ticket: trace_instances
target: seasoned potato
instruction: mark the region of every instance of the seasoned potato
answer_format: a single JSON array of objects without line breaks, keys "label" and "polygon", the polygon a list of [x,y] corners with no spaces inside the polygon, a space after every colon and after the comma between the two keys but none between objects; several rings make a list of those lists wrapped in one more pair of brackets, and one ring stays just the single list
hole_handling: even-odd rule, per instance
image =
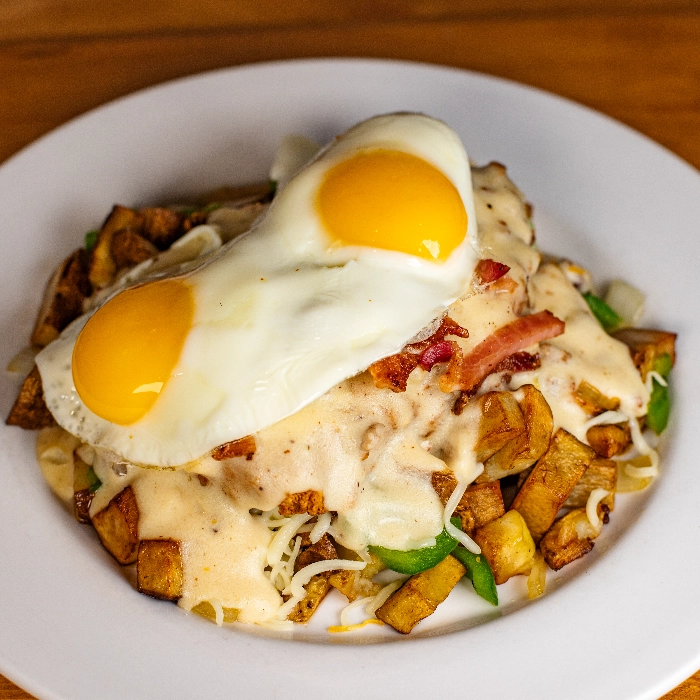
[{"label": "seasoned potato", "polygon": [[158,253],[158,249],[149,240],[144,237],[137,231],[131,228],[125,228],[115,233],[111,240],[110,251],[117,270],[130,268],[154,256]]},{"label": "seasoned potato", "polygon": [[180,541],[167,539],[142,540],[138,546],[137,567],[137,587],[139,592],[159,599],[175,601],[182,597],[183,575],[183,568]]},{"label": "seasoned potato", "polygon": [[619,425],[611,424],[591,426],[586,433],[586,438],[590,446],[595,450],[597,454],[604,458],[609,458],[622,453],[628,449],[631,443],[631,437],[629,423]]},{"label": "seasoned potato", "polygon": [[483,526],[476,531],[474,538],[491,567],[496,584],[502,584],[514,575],[529,574],[533,564],[536,549],[535,544],[525,521],[518,511],[511,510],[499,518]]},{"label": "seasoned potato", "polygon": [[527,580],[528,598],[533,599],[545,593],[547,565],[540,550],[536,550],[533,565]]},{"label": "seasoned potato", "polygon": [[17,426],[26,429],[32,430],[56,426],[56,422],[45,403],[42,383],[38,368],[35,366],[23,382],[18,395],[6,421],[7,425]]},{"label": "seasoned potato", "polygon": [[433,613],[439,604],[443,602],[466,572],[465,567],[449,554],[445,559],[431,569],[422,572],[411,577],[395,592],[387,600],[376,612],[376,617],[403,634],[408,634],[420,621]]},{"label": "seasoned potato", "polygon": [[574,436],[560,428],[553,438],[548,450],[535,466],[513,501],[511,508],[518,511],[523,517],[535,542],[538,543],[554,521],[558,512],[581,477],[595,457],[595,453],[593,449],[577,440]]},{"label": "seasoned potato", "polygon": [[599,502],[606,507],[609,513],[614,509],[614,497],[617,486],[618,472],[618,463],[611,459],[594,458],[586,471],[574,487],[564,505],[569,508],[585,508],[592,491],[597,488],[608,490],[609,494]]},{"label": "seasoned potato", "polygon": [[56,270],[47,285],[37,319],[31,337],[32,344],[43,347],[56,339],[61,331],[72,321],[82,314],[84,300],[93,292],[88,275],[90,254],[84,249],[78,249],[62,262]]},{"label": "seasoned potato", "polygon": [[116,232],[126,228],[131,228],[137,231],[142,229],[143,217],[136,211],[120,205],[115,205],[103,224],[99,232],[96,243],[91,252],[89,268],[89,280],[94,289],[101,289],[109,284],[113,279],[117,269],[111,251],[112,239]]},{"label": "seasoned potato", "polygon": [[530,384],[522,386],[518,392],[520,396],[519,404],[526,428],[525,432],[506,444],[486,461],[484,465],[484,473],[479,480],[487,480],[491,481],[522,472],[536,462],[548,450],[553,428],[553,419],[551,410],[540,391]]},{"label": "seasoned potato", "polygon": [[134,492],[131,486],[127,487],[114,497],[105,508],[92,517],[92,523],[105,547],[119,563],[124,565],[134,563],[137,559],[139,540],[138,529],[139,511]]},{"label": "seasoned potato", "polygon": [[181,225],[182,219],[182,215],[170,209],[158,207],[139,209],[139,213],[142,218],[142,227],[141,232],[144,238],[150,242],[159,250],[165,250],[178,238],[182,235]]},{"label": "seasoned potato", "polygon": [[643,380],[646,380],[647,373],[652,370],[656,359],[665,353],[671,357],[671,365],[675,364],[675,346],[676,334],[658,330],[635,328],[627,328],[613,333],[613,336],[628,346],[634,363],[641,375]]},{"label": "seasoned potato", "polygon": [[324,534],[316,543],[310,545],[302,550],[295,561],[295,572],[310,564],[326,560],[330,560],[338,558],[337,550],[328,535]]},{"label": "seasoned potato", "polygon": [[326,512],[324,501],[323,493],[318,491],[310,490],[291,494],[287,494],[278,509],[280,514],[286,517],[296,514],[306,513],[315,516]]},{"label": "seasoned potato", "polygon": [[477,461],[483,463],[506,444],[525,431],[525,422],[519,405],[512,393],[493,391],[485,394],[478,399],[478,403],[481,413],[478,438],[475,447]]},{"label": "seasoned potato", "polygon": [[603,524],[601,519],[597,527],[593,526],[587,516],[585,508],[580,508],[572,511],[558,520],[543,537],[540,546],[543,556],[549,567],[556,571],[572,561],[583,556],[593,548],[594,544],[593,540],[600,534]]},{"label": "seasoned potato", "polygon": [[299,602],[289,614],[287,619],[297,623],[307,623],[329,591],[331,587],[328,579],[329,575],[327,571],[313,576],[305,587],[306,593],[305,597]]},{"label": "seasoned potato", "polygon": [[[463,531],[472,536],[477,528],[503,515],[505,510],[499,481],[483,483],[473,484],[468,487],[454,511],[454,515],[460,518]],[[451,472],[434,472],[431,477],[433,487],[444,506],[458,483]]]},{"label": "seasoned potato", "polygon": [[618,409],[620,405],[620,400],[616,397],[611,398],[606,396],[588,382],[583,379],[574,392],[574,398],[589,416],[595,416],[607,411],[614,411]]}]

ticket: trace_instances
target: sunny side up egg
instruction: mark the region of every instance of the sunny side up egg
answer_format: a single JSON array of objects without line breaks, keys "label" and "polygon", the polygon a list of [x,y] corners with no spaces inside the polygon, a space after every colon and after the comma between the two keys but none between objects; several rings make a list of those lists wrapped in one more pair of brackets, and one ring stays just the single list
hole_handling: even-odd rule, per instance
[{"label": "sunny side up egg", "polygon": [[132,463],[174,467],[197,458],[221,444],[251,434],[288,416],[328,391],[333,385],[367,368],[373,362],[398,351],[409,339],[438,316],[466,289],[476,264],[476,225],[468,157],[457,135],[444,123],[420,114],[401,113],[375,117],[357,125],[333,141],[279,191],[266,215],[247,233],[222,248],[219,254],[185,275],[153,279],[112,296],[93,313],[77,320],[36,357],[48,406],[61,426],[91,445],[108,448]]}]

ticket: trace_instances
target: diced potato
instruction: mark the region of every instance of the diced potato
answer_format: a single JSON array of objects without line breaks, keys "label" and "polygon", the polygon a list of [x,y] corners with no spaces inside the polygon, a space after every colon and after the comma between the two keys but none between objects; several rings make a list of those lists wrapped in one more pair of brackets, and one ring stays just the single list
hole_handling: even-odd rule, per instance
[{"label": "diced potato", "polygon": [[182,219],[182,215],[170,209],[159,207],[152,207],[138,210],[143,222],[141,232],[144,238],[149,241],[159,250],[165,250],[178,238],[182,235],[181,225]]},{"label": "diced potato", "polygon": [[316,610],[331,588],[328,578],[328,571],[314,576],[313,576],[305,587],[306,593],[305,597],[299,602],[289,614],[287,619],[297,623],[304,624],[308,622]]},{"label": "diced potato", "polygon": [[619,425],[611,424],[591,426],[586,433],[586,438],[591,447],[595,450],[597,454],[604,458],[609,458],[622,453],[628,449],[631,443],[631,437],[629,423]]},{"label": "diced potato", "polygon": [[[208,601],[202,601],[192,608],[191,611],[192,612],[215,622],[216,621],[217,613],[212,604]],[[237,621],[238,617],[240,613],[239,609],[235,608],[222,607],[223,617],[223,622],[229,623]]]},{"label": "diced potato", "polygon": [[295,562],[295,572],[310,564],[326,560],[330,560],[338,558],[337,551],[333,543],[326,533],[316,543],[311,544],[300,552]]},{"label": "diced potato", "polygon": [[548,450],[535,466],[515,498],[511,508],[518,511],[523,517],[535,542],[538,543],[553,523],[558,512],[579,480],[595,457],[594,450],[581,442],[565,430],[559,429],[553,438]]},{"label": "diced potato", "polygon": [[[375,575],[386,568],[383,562],[375,554],[370,553],[370,560],[364,569],[358,571],[350,570],[340,570],[331,572],[328,580],[331,585],[346,596],[350,603],[358,598],[374,596],[381,590],[382,584],[374,583],[372,580]],[[359,560],[357,554],[336,544],[336,549],[339,557],[344,559]]]},{"label": "diced potato", "polygon": [[511,510],[499,518],[483,526],[476,531],[474,538],[491,567],[496,585],[507,581],[512,576],[530,573],[533,563],[536,549],[535,544],[525,521],[518,511]]},{"label": "diced potato", "polygon": [[541,392],[532,385],[527,384],[520,388],[519,393],[521,397],[519,403],[526,427],[526,431],[505,445],[484,463],[484,473],[480,479],[493,481],[514,474],[520,473],[536,462],[548,449],[552,434],[553,426],[553,419],[551,410]]},{"label": "diced potato", "polygon": [[[499,481],[473,484],[468,487],[454,511],[454,515],[460,518],[463,532],[472,537],[476,529],[497,518],[504,514],[505,510]],[[452,472],[434,472],[431,477],[433,487],[444,505],[446,504],[456,486],[457,482]]]},{"label": "diced potato", "polygon": [[542,595],[545,591],[547,566],[541,551],[537,550],[534,558],[533,565],[527,580],[528,598],[533,599]]},{"label": "diced potato", "polygon": [[574,398],[589,416],[595,416],[607,411],[616,411],[620,405],[620,400],[616,397],[611,398],[606,396],[595,387],[583,379],[574,392]]},{"label": "diced potato", "polygon": [[83,249],[78,249],[59,265],[47,285],[40,310],[31,337],[32,344],[43,347],[47,345],[58,337],[59,333],[71,322],[83,313],[83,301],[91,294],[92,290],[88,275],[90,253]]},{"label": "diced potato", "polygon": [[45,402],[41,377],[37,367],[35,366],[23,382],[16,400],[6,420],[6,424],[32,430],[56,426],[56,422]]},{"label": "diced potato", "polygon": [[618,469],[617,476],[617,493],[623,493],[634,492],[642,490],[651,484],[653,477],[648,477],[638,478],[627,473],[627,466],[631,467],[634,469],[642,468],[642,469],[650,467],[652,463],[650,459],[646,454],[630,459],[615,461]]},{"label": "diced potato", "polygon": [[157,539],[155,540],[142,540],[138,546],[137,567],[137,588],[139,592],[159,599],[175,601],[182,597],[183,577],[183,567],[180,541],[168,539]]},{"label": "diced potato", "polygon": [[676,334],[658,330],[634,328],[627,328],[613,333],[613,336],[628,346],[634,363],[641,375],[643,380],[646,380],[647,373],[652,370],[656,359],[663,354],[668,354],[671,359],[671,365],[675,364],[675,346]]},{"label": "diced potato", "polygon": [[326,512],[323,493],[318,491],[309,490],[292,494],[287,494],[278,508],[280,515],[287,517],[292,515],[305,513],[315,516]]},{"label": "diced potato", "polygon": [[478,404],[481,414],[478,438],[475,445],[477,461],[482,463],[499,450],[507,443],[519,435],[525,432],[525,422],[519,405],[512,393],[493,391],[485,394],[478,399]]},{"label": "diced potato", "polygon": [[115,233],[112,237],[110,251],[117,270],[128,269],[154,256],[158,253],[158,249],[148,240],[137,231],[131,228],[125,228]]},{"label": "diced potato", "polygon": [[540,546],[543,556],[549,567],[556,571],[560,569],[567,564],[583,556],[593,548],[594,544],[593,540],[598,537],[602,529],[602,520],[600,520],[597,527],[593,526],[587,516],[585,508],[580,508],[572,511],[558,520],[554,524],[542,539]]},{"label": "diced potato", "polygon": [[465,566],[449,555],[433,568],[412,576],[395,592],[387,600],[376,612],[376,617],[403,634],[408,634],[420,621],[433,613],[439,604],[444,601],[466,572]]},{"label": "diced potato", "polygon": [[605,489],[610,494],[600,501],[611,513],[614,509],[614,495],[617,488],[618,466],[614,460],[599,458],[594,458],[586,471],[574,487],[563,506],[569,508],[585,508],[592,491],[597,488]]},{"label": "diced potato", "polygon": [[137,231],[141,230],[144,218],[136,211],[120,205],[115,205],[103,224],[99,232],[96,243],[91,252],[89,271],[89,279],[94,289],[101,289],[109,284],[113,279],[116,272],[116,265],[111,252],[112,238],[116,232],[126,228],[131,228]]},{"label": "diced potato", "polygon": [[119,563],[124,565],[134,563],[137,559],[139,540],[138,529],[139,511],[135,495],[131,486],[127,487],[114,497],[105,508],[92,517],[92,523],[105,547]]}]

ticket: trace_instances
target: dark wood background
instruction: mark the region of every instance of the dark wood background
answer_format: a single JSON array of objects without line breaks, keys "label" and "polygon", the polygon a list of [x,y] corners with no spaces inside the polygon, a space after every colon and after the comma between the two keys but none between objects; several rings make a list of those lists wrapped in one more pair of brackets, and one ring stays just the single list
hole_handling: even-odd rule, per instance
[{"label": "dark wood background", "polygon": [[[583,103],[622,121],[668,147],[697,168],[700,164],[700,5],[694,0],[300,0],[283,3],[273,0],[125,0],[107,4],[91,0],[5,0],[0,3],[0,161],[72,117],[139,88],[210,69],[274,59],[335,56],[355,56],[406,59],[467,68],[536,86]],[[666,696],[665,700],[700,699],[700,672]],[[0,700],[25,700],[32,697],[0,675]]]}]

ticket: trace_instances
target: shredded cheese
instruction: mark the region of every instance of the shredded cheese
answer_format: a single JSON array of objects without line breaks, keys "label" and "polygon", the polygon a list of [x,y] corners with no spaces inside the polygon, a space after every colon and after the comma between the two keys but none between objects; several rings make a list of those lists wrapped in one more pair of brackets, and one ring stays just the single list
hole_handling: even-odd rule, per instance
[{"label": "shredded cheese", "polygon": [[459,542],[472,553],[477,554],[481,554],[481,549],[477,543],[465,533],[454,526],[450,521],[455,509],[459,503],[466,490],[468,485],[483,471],[483,464],[479,464],[480,469],[476,470],[473,477],[470,481],[463,481],[457,480],[457,485],[452,493],[445,506],[443,521],[446,532]]},{"label": "shredded cheese", "polygon": [[652,370],[647,373],[647,375],[645,383],[645,387],[651,395],[653,388],[653,382],[654,380],[660,385],[664,387],[668,387],[668,382],[664,378],[664,377],[657,372]]},{"label": "shredded cheese", "polygon": [[582,430],[586,433],[589,428],[599,425],[605,425],[621,423],[629,420],[631,423],[631,419],[625,413],[618,411],[607,411],[592,418],[584,424],[584,429]]},{"label": "shredded cheese", "polygon": [[586,514],[590,523],[594,528],[598,528],[600,521],[597,511],[597,509],[599,502],[610,494],[607,490],[601,488],[597,488],[592,490],[587,501],[586,508]]},{"label": "shredded cheese", "polygon": [[373,616],[375,615],[377,609],[382,606],[391,595],[403,585],[403,580],[399,579],[391,582],[382,588],[375,596],[371,598],[367,604],[366,609],[367,614]]},{"label": "shredded cheese", "polygon": [[328,628],[328,633],[334,633],[349,632],[357,630],[371,624],[384,625],[384,622],[376,618],[369,618],[360,623],[346,626],[332,626]]},{"label": "shredded cheese", "polygon": [[317,522],[311,530],[310,533],[310,540],[312,544],[314,544],[319,541],[328,530],[331,524],[331,512],[327,512],[319,515]]}]

